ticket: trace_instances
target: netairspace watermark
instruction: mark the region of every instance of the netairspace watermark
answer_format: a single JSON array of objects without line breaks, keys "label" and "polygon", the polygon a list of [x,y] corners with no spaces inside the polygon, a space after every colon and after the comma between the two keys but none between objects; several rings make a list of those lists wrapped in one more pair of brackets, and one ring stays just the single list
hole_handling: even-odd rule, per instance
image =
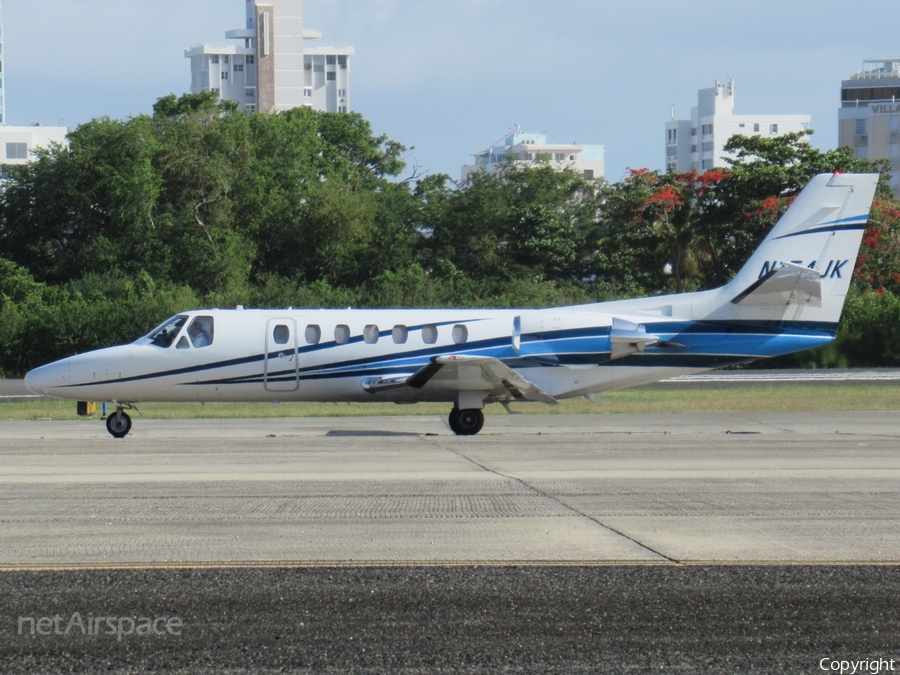
[{"label": "netairspace watermark", "polygon": [[886,672],[893,672],[900,669],[900,662],[894,659],[874,659],[852,660],[838,659],[830,657],[825,657],[820,660],[818,664],[820,670],[845,675],[875,675]]},{"label": "netairspace watermark", "polygon": [[183,620],[178,617],[116,617],[85,615],[75,611],[68,619],[59,614],[49,617],[18,617],[18,635],[43,636],[59,635],[110,636],[115,635],[118,642],[129,636],[163,636],[167,635],[178,636],[182,634]]}]

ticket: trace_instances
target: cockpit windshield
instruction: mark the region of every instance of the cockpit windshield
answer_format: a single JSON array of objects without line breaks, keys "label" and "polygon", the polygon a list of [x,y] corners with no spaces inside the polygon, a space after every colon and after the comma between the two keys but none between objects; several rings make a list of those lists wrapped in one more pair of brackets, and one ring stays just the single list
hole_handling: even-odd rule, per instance
[{"label": "cockpit windshield", "polygon": [[187,321],[189,317],[184,315],[178,315],[171,318],[156,328],[147,335],[153,345],[166,348],[171,345],[181,329]]}]

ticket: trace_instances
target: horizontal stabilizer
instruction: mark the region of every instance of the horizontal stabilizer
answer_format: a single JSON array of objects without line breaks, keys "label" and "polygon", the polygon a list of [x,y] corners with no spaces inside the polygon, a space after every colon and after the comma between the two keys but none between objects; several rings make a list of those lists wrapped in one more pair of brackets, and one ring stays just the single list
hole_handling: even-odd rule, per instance
[{"label": "horizontal stabilizer", "polygon": [[613,318],[610,334],[611,352],[611,359],[617,359],[637,353],[643,353],[646,347],[654,345],[660,342],[660,337],[648,334],[644,325],[617,318]]},{"label": "horizontal stabilizer", "polygon": [[731,303],[744,307],[772,307],[793,305],[802,306],[822,307],[822,292],[821,275],[817,270],[788,262],[782,262],[781,266],[770,271],[732,299]]}]

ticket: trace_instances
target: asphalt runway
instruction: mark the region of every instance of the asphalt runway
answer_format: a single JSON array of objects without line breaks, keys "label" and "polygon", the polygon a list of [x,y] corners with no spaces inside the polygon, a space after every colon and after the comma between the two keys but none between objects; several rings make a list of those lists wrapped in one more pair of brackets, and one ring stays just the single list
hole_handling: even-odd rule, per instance
[{"label": "asphalt runway", "polygon": [[[481,435],[460,439],[437,417],[232,420],[137,420],[129,438],[114,441],[99,422],[0,422],[0,672],[472,672],[825,672],[843,660],[868,673],[882,659],[900,669],[900,502],[896,489],[900,462],[900,413],[853,412],[806,414],[490,416]],[[128,632],[142,620],[178,620],[174,632]],[[91,634],[91,619],[110,619]]]}]

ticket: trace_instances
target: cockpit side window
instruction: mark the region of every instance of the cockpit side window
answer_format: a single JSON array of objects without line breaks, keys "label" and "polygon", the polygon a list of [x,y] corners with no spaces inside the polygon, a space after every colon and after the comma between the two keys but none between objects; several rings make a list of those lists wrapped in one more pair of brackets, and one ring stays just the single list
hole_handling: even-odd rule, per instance
[{"label": "cockpit side window", "polygon": [[213,343],[214,335],[214,320],[212,316],[198,316],[193,319],[188,327],[187,333],[194,348],[200,348],[209,346]]},{"label": "cockpit side window", "polygon": [[152,344],[159,347],[166,348],[170,347],[181,329],[187,321],[188,316],[178,315],[166,321],[148,334]]}]

